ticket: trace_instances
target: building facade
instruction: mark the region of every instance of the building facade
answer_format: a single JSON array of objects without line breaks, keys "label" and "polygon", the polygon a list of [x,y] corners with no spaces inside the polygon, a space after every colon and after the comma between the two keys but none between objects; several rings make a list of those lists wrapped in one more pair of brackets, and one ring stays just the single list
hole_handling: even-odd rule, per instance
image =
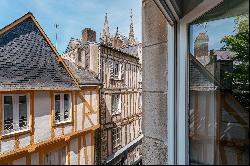
[{"label": "building facade", "polygon": [[[0,30],[0,133],[0,163],[4,165],[64,165],[68,164],[89,165],[94,164],[94,135],[95,131],[99,126],[99,81],[90,73],[83,71],[76,73],[71,66],[65,63],[31,13],[27,14],[4,28]],[[79,75],[85,75],[79,79]]]},{"label": "building facade", "polygon": [[[241,70],[249,69],[249,27],[249,0],[147,0],[142,0],[142,44],[143,59],[142,63],[143,75],[143,122],[142,126],[143,134],[143,149],[142,160],[144,165],[212,165],[233,165],[249,165],[249,100],[244,98],[244,95],[249,94],[249,77],[248,72],[240,73],[234,70],[242,66]],[[239,81],[233,81],[231,74],[237,74],[245,78]],[[236,43],[231,41],[238,39],[241,33],[246,35],[244,39]],[[244,24],[248,25],[243,30],[237,26]],[[235,33],[227,31],[230,26]],[[231,40],[230,42],[226,41],[227,37]],[[238,22],[242,24],[235,24],[240,17]],[[242,84],[246,87],[241,89]],[[236,47],[241,49],[233,49]]]},{"label": "building facade", "polygon": [[[88,28],[82,31],[82,40],[72,39],[63,57],[76,64],[92,72],[101,80],[102,84],[100,95],[100,127],[96,133],[96,164],[133,164],[141,162],[141,145],[142,135],[141,131],[142,115],[142,103],[141,92],[142,88],[141,63],[141,44],[135,41],[131,13],[131,21],[129,37],[128,38],[118,33],[118,27],[116,35],[110,36],[107,14],[105,15],[104,28],[100,38],[100,42],[92,42],[96,39],[94,31]],[[86,38],[87,35],[91,38]]]}]

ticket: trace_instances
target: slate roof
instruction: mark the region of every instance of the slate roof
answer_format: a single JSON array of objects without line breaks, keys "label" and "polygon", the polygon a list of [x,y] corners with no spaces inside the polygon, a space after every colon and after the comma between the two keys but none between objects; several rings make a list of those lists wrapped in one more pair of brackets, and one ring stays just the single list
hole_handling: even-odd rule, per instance
[{"label": "slate roof", "polygon": [[79,83],[79,85],[99,85],[102,83],[96,78],[98,77],[93,74],[95,73],[92,73],[88,70],[85,69],[81,67],[76,67],[78,66],[74,63],[69,61],[70,60],[64,59],[64,61],[69,68],[72,73]]},{"label": "slate roof", "polygon": [[[231,51],[223,50],[216,50],[214,53],[214,55],[217,55],[217,60],[231,60],[235,55],[235,53]],[[210,61],[210,53],[209,51],[208,56],[196,57],[196,58],[202,65],[206,66]]]},{"label": "slate roof", "polygon": [[141,44],[138,44],[136,45],[123,48],[120,49],[120,51],[122,51],[124,53],[132,55],[136,57],[138,57],[139,52],[137,51],[139,51],[139,47],[141,47]]},{"label": "slate roof", "polygon": [[190,90],[203,91],[212,91],[218,89],[219,87],[222,88],[222,87],[218,81],[216,80],[215,79],[213,75],[192,55],[190,55]]},{"label": "slate roof", "polygon": [[57,53],[53,51],[49,42],[41,32],[39,25],[35,23],[35,18],[30,12],[8,26],[0,30],[0,90],[24,90],[28,89],[37,90],[52,90],[50,89],[66,90],[79,89],[73,79],[67,71],[63,63],[64,62],[59,61]]}]

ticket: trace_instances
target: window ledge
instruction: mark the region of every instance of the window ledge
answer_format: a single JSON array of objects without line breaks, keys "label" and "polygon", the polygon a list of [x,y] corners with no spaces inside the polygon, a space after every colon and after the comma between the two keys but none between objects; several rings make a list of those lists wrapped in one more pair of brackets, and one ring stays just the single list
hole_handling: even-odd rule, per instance
[{"label": "window ledge", "polygon": [[24,135],[30,133],[30,129],[22,129],[24,130],[20,130],[5,134],[1,135],[0,139],[5,139],[17,136]]},{"label": "window ledge", "polygon": [[112,116],[116,116],[121,115],[121,112],[117,111],[117,112],[112,113]]},{"label": "window ledge", "polygon": [[65,121],[58,122],[56,123],[55,121],[53,127],[57,127],[60,126],[73,124],[74,123],[70,120]]}]

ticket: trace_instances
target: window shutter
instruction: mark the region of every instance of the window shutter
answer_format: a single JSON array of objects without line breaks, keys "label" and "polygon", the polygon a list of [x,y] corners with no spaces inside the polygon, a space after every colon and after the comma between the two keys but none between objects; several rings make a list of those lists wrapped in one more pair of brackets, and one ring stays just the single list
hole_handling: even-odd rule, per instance
[{"label": "window shutter", "polygon": [[113,79],[114,77],[114,64],[111,60],[109,63],[110,73],[110,79]]}]

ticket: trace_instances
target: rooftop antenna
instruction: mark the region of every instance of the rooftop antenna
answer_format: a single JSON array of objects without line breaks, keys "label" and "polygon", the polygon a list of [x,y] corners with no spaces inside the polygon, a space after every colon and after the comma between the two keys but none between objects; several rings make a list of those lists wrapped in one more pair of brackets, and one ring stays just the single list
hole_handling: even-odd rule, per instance
[{"label": "rooftop antenna", "polygon": [[56,34],[56,42],[55,46],[56,44],[56,50],[57,48],[58,35],[57,34],[59,25],[57,24],[55,24]]}]

